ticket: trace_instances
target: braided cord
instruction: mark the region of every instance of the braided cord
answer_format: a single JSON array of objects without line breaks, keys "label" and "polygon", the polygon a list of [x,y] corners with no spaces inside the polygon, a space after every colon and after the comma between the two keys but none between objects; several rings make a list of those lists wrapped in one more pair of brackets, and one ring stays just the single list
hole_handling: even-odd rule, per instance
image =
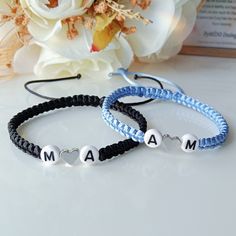
[{"label": "braided cord", "polygon": [[[84,106],[101,107],[104,100],[104,98],[100,99],[98,96],[78,95],[74,96],[64,97],[57,99],[52,100],[36,105],[21,112],[14,116],[10,121],[8,125],[8,129],[10,138],[15,145],[20,149],[26,153],[40,159],[41,147],[30,142],[26,140],[18,134],[17,129],[21,124],[30,119],[42,113],[57,109],[75,106]],[[133,148],[138,147],[139,143],[134,141],[131,139],[126,139],[128,140],[121,141],[115,144],[109,145],[99,150],[99,160],[104,161],[113,157],[120,155]],[[112,108],[117,111],[121,112],[126,115],[127,115],[138,123],[141,130],[145,132],[147,128],[147,124],[146,120],[139,112],[128,106],[120,102],[116,102]]]},{"label": "braided cord", "polygon": [[171,90],[154,88],[150,87],[141,87],[129,86],[127,87],[121,88],[115,91],[109,96],[105,100],[103,104],[103,118],[108,125],[113,129],[125,136],[139,142],[144,143],[144,132],[136,129],[125,124],[114,118],[112,114],[109,110],[112,105],[119,99],[123,97],[130,96],[136,96],[154,99],[166,101],[171,101],[176,103],[187,107],[197,111],[205,116],[215,123],[220,132],[214,137],[203,138],[199,139],[199,143],[198,145],[199,149],[208,149],[217,147],[224,143],[227,137],[229,132],[229,128],[227,123],[223,116],[213,108],[197,100],[182,93],[178,92],[172,92]]}]

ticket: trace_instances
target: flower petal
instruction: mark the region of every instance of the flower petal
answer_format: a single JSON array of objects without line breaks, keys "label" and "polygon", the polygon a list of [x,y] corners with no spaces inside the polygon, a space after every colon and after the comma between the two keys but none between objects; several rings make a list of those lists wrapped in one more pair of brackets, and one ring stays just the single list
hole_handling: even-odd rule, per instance
[{"label": "flower petal", "polygon": [[50,23],[46,26],[42,27],[34,22],[32,20],[28,25],[28,29],[31,35],[33,35],[35,40],[41,41],[44,42],[50,39],[51,38],[58,32],[62,29],[62,25],[61,21],[53,22],[55,23],[51,24]]},{"label": "flower petal", "polygon": [[21,74],[33,73],[33,69],[38,60],[40,53],[41,48],[37,45],[36,44],[32,44],[30,45],[24,46],[17,51],[14,57],[13,64],[14,72]]},{"label": "flower petal", "polygon": [[[60,55],[63,57],[76,60],[79,59],[85,59],[91,56],[91,54],[96,54],[96,52],[92,53],[91,52],[91,47],[93,40],[92,36],[92,32],[83,28],[84,27],[80,27],[79,30],[80,33],[79,36],[72,40],[70,40],[66,37],[66,33],[64,28],[59,32],[56,33],[54,37],[52,37],[45,42],[38,42],[38,44],[45,48],[47,48],[55,53]],[[115,49],[120,48],[119,42],[117,45],[117,40],[113,40],[103,51],[107,51]]]},{"label": "flower petal", "polygon": [[49,78],[57,77],[62,76],[69,76],[81,73],[87,76],[95,75],[95,72],[105,77],[112,71],[120,67],[124,67],[127,68],[132,62],[133,58],[133,54],[132,50],[126,40],[122,37],[115,40],[116,48],[111,49],[96,53],[91,53],[86,57],[78,59],[72,58],[67,58],[60,55],[51,51],[47,48],[42,50],[39,60],[34,69],[35,74],[40,77]]}]

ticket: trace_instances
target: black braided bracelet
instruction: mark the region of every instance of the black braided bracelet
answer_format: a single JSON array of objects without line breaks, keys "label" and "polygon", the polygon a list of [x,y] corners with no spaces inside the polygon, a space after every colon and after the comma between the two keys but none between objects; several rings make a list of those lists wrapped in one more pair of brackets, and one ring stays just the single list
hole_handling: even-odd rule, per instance
[{"label": "black braided bracelet", "polygon": [[[60,158],[66,163],[70,165],[75,165],[79,156],[82,163],[90,164],[94,164],[103,161],[111,159],[112,157],[120,155],[133,148],[137,147],[139,143],[129,139],[107,146],[98,150],[93,146],[89,145],[85,146],[80,150],[76,148],[71,150],[64,150],[60,151],[59,148],[53,145],[48,145],[41,149],[38,145],[31,143],[23,138],[18,134],[17,129],[20,125],[29,119],[42,113],[57,109],[75,106],[84,106],[101,107],[104,100],[104,98],[100,98],[96,96],[82,95],[76,95],[74,96],[64,97],[39,104],[25,110],[19,113],[13,117],[10,121],[8,125],[8,129],[10,138],[15,145],[24,152],[44,161],[45,164],[50,165],[55,164]],[[131,107],[124,104],[125,103],[118,102],[113,106],[113,110],[118,111],[128,116],[134,120],[139,124],[140,128],[145,133],[147,128],[147,123],[145,118],[137,111]]]}]

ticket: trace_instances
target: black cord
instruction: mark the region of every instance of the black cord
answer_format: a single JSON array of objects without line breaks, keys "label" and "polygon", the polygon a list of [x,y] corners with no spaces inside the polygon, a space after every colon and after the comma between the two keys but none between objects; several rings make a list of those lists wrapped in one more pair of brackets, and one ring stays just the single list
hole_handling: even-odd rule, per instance
[{"label": "black cord", "polygon": [[47,100],[53,100],[58,98],[51,97],[44,95],[41,94],[36,92],[29,88],[29,85],[32,84],[41,83],[54,82],[67,80],[80,79],[82,77],[81,74],[77,74],[76,76],[68,77],[53,79],[36,80],[32,80],[27,82],[24,84],[24,88],[29,92],[34,95]]},{"label": "black cord", "polygon": [[[58,98],[56,98],[47,96],[36,92],[29,88],[29,85],[32,84],[41,83],[54,82],[66,80],[79,79],[82,77],[81,74],[78,74],[78,75],[70,77],[60,78],[53,79],[35,80],[29,81],[24,84],[24,88],[29,92],[34,95],[44,99],[50,100],[54,100]],[[134,78],[135,80],[142,79],[150,80],[154,81],[159,84],[160,88],[163,89],[164,87],[162,83],[158,80],[150,76],[140,76],[136,74],[135,73]],[[147,99],[149,100],[141,101],[142,102],[125,103],[126,105],[131,106],[136,106],[143,105],[149,103],[153,101],[153,99]]]}]

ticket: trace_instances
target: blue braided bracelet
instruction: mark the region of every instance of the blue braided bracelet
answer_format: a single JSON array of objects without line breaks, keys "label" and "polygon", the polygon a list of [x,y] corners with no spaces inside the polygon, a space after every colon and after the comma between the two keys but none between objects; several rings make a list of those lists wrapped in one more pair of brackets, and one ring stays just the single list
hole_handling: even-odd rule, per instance
[{"label": "blue braided bracelet", "polygon": [[182,150],[186,152],[191,152],[197,150],[209,149],[217,147],[224,143],[227,137],[229,132],[229,128],[227,123],[223,116],[212,108],[191,97],[179,92],[172,92],[171,90],[154,88],[150,87],[141,87],[129,86],[115,90],[111,95],[106,98],[103,104],[103,118],[108,125],[113,129],[125,136],[141,143],[145,142],[147,146],[153,148],[158,147],[161,143],[162,139],[166,137],[172,138],[168,135],[163,135],[157,130],[152,129],[147,131],[146,133],[143,132],[127,125],[114,118],[111,112],[109,111],[113,104],[119,99],[123,97],[130,96],[136,96],[155,99],[165,101],[171,101],[187,107],[197,111],[205,116],[211,120],[215,123],[219,130],[219,134],[213,137],[205,138],[198,139],[196,136],[189,134],[184,135],[182,138],[172,137],[180,141]]}]

